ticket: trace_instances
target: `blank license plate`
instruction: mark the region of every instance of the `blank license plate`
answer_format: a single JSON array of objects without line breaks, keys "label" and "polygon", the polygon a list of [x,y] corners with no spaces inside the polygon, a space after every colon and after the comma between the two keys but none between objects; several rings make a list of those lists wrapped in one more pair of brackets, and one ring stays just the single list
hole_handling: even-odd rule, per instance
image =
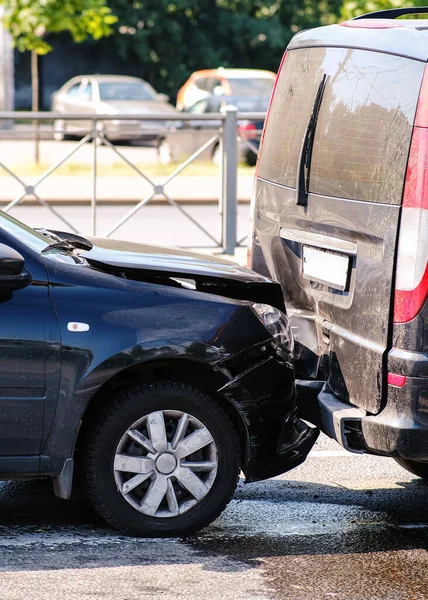
[{"label": "blank license plate", "polygon": [[310,246],[303,246],[303,276],[307,279],[325,284],[334,289],[343,291],[347,288],[349,264],[349,256],[334,253],[314,248]]}]

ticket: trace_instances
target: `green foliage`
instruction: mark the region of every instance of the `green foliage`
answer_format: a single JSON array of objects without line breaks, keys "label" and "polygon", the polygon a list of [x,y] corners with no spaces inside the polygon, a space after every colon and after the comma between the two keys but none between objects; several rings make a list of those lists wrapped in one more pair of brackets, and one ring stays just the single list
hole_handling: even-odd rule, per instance
[{"label": "green foliage", "polygon": [[426,6],[426,0],[344,0],[341,14],[342,18],[347,20],[366,13],[394,8],[398,8],[418,6]]},{"label": "green foliage", "polygon": [[194,70],[221,66],[228,67],[246,67],[276,70],[284,50],[291,37],[300,29],[337,21],[343,0],[234,0],[109,0],[113,11],[119,18],[113,42],[123,60],[139,60],[142,65],[142,73],[156,88],[174,94]]},{"label": "green foliage", "polygon": [[15,47],[20,51],[36,51],[40,56],[51,51],[53,47],[45,40],[45,35],[67,31],[75,42],[80,42],[89,37],[96,39],[109,35],[113,32],[112,26],[117,20],[104,0],[0,0],[0,4],[4,9],[3,24],[11,34]]}]

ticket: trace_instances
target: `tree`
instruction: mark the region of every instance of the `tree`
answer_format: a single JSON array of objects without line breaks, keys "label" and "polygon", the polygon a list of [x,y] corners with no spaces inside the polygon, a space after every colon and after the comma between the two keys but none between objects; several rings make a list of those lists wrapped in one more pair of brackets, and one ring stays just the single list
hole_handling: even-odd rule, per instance
[{"label": "tree", "polygon": [[[32,111],[38,111],[39,103],[38,56],[46,54],[52,50],[52,46],[46,41],[46,35],[54,33],[68,32],[74,42],[81,42],[90,37],[96,40],[100,39],[113,33],[112,25],[117,21],[117,17],[113,15],[105,0],[0,0],[0,4],[4,9],[3,24],[10,33],[15,47],[21,52],[31,51],[32,91]],[[36,161],[38,161],[38,145],[36,145]]]},{"label": "tree", "polygon": [[173,95],[194,70],[222,66],[260,68],[276,70],[284,50],[291,37],[300,29],[334,22],[338,19],[342,0],[231,0],[109,0],[114,12],[119,18],[113,42],[118,53],[125,60],[137,59],[141,62],[144,77],[157,88]]}]

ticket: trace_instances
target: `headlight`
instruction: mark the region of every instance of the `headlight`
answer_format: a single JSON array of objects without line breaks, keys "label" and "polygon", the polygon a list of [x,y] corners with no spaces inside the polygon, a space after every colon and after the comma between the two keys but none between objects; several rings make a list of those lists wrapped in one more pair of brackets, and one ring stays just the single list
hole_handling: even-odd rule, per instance
[{"label": "headlight", "polygon": [[294,342],[288,317],[282,312],[276,308],[270,305],[257,303],[252,305],[252,309],[263,324],[275,340],[287,351],[291,354],[294,349]]}]

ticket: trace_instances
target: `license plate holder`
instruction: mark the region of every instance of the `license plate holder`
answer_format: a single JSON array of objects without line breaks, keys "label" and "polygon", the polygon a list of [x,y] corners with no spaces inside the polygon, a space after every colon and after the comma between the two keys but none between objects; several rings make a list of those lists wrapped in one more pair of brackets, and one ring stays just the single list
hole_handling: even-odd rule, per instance
[{"label": "license plate holder", "polygon": [[331,288],[341,291],[346,291],[348,286],[350,259],[349,255],[340,254],[311,246],[303,245],[302,250],[302,266],[303,276],[305,279],[326,285]]}]

